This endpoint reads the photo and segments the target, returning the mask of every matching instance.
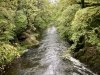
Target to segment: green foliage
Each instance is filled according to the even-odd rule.
[[[61,8],[61,10],[65,10],[67,7],[68,6],[76,3],[78,0],[59,0],[59,3],[61,4],[59,4]]]
[[[100,7],[89,7],[84,9],[80,9],[80,6],[78,5],[73,4],[75,5],[67,6],[67,7],[61,14],[61,15],[57,20],[58,30],[60,34],[60,35],[62,38],[66,38],[66,37],[70,39],[68,40],[72,40],[74,43],[71,47],[71,49],[75,49],[77,45],[78,43],[79,45],[80,39],[83,35],[84,36],[84,40],[82,39],[80,40],[82,40],[86,43],[88,43],[92,45],[98,44],[100,41],[99,42],[99,37],[100,31],[99,33],[100,26],[99,28],[100,23],[100,19],[99,21],[100,15],[99,17],[100,13],[99,9]]]
[[[80,0],[73,0],[75,1],[68,0],[70,1],[66,0],[60,0],[61,3],[59,3],[60,7],[59,5],[59,10],[57,14],[58,20],[57,18],[56,25],[61,37],[64,39],[66,39],[72,44],[70,48],[66,51],[72,50],[73,51],[73,55],[74,57],[79,59],[83,62],[84,62],[89,65],[94,67],[92,68],[95,68],[96,72],[97,72],[100,74],[100,72],[98,72],[100,70],[100,68],[98,66],[100,65],[99,61],[100,61],[99,59],[100,55],[100,0],[84,0],[85,2],[85,8],[81,9],[79,8],[82,6],[75,3],[79,3],[82,1]]]
[[[86,0],[86,2],[93,3],[100,3],[100,0]]]
[[[80,9],[80,6],[76,4],[72,5],[70,5],[62,12],[60,17],[57,19],[57,23],[58,29],[60,33],[60,36],[63,38],[69,35],[70,35],[71,31],[70,33],[71,28],[69,27],[71,27],[71,23],[77,10]]]
[[[8,44],[6,44],[2,42],[0,42],[2,45],[0,45],[0,58],[1,56],[0,61],[0,67],[3,63],[4,64],[11,61],[15,56],[19,56],[19,54],[16,48],[15,47]]]
[[[20,10],[16,12],[15,20],[15,24],[17,28],[24,27],[27,25],[27,16],[25,14],[23,10]]]
[[[50,20],[51,20],[50,18],[52,13],[48,11],[50,10],[49,9],[53,10],[51,9],[53,8],[49,8],[50,4],[49,4],[48,0],[0,0],[0,57],[3,57],[1,58],[0,59],[0,68],[2,64],[5,64],[9,62],[16,56],[22,54],[22,51],[25,49],[35,45],[38,45],[39,43],[36,38],[39,37],[42,32],[47,26],[48,25]]]
[[[100,14],[99,7],[88,7],[90,8],[86,8],[78,11],[77,12],[74,19],[72,23],[71,30],[72,34],[71,32],[71,40],[73,40],[73,41],[78,43],[79,39],[81,36],[85,36],[85,41],[84,39],[85,43],[89,43],[93,45],[96,44],[100,42],[98,37],[99,33],[98,29],[100,24],[100,20],[99,22],[97,22],[100,17],[99,16]],[[98,33],[95,32],[97,29]],[[95,23],[96,20],[97,23]]]
[[[38,33],[34,33],[33,36],[37,38],[39,37],[39,34]]]
[[[0,37],[1,35],[0,41],[10,41],[8,40],[13,38],[12,28],[13,30],[14,27],[13,23],[11,23],[13,22],[12,18],[13,16],[11,13],[10,15],[11,9],[8,13],[7,10],[5,8],[1,8],[0,15],[1,13],[0,20]],[[12,22],[10,21],[12,20]]]

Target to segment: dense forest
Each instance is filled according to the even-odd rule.
[[[69,51],[66,51],[66,53],[70,51],[71,51],[72,55],[76,58],[80,60],[80,61],[85,63],[89,65],[90,65],[91,68],[93,68],[93,70],[100,73],[100,35],[99,37],[100,33],[100,1],[98,0],[60,0],[59,8],[60,6],[60,8],[58,13],[57,13],[59,17],[57,19],[56,24],[61,37],[62,38],[68,41],[71,45],[71,48],[70,46]]]
[[[48,0],[0,0],[0,68],[1,66],[0,70],[4,69],[5,65],[13,60],[15,57],[18,58],[19,58],[21,54],[22,56],[23,50],[33,48],[39,45],[39,39],[41,39],[41,35],[43,31],[44,30],[48,27],[54,25],[56,26],[60,36],[63,40],[68,41],[71,45],[71,47],[67,50],[66,50],[65,54],[67,54],[67,52],[70,52],[73,56],[91,67],[96,72],[100,74],[100,0],[55,0],[55,2],[53,3]]]
[[[51,16],[50,13],[53,13],[49,10],[51,7],[48,3],[48,1],[44,0],[0,0],[0,66],[2,66],[2,67],[6,64],[12,61],[15,57],[19,57],[25,49],[30,48],[39,44],[39,41],[37,40],[40,36],[42,32],[47,26],[48,22],[49,24],[50,18],[49,16]]]

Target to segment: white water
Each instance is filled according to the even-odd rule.
[[[60,39],[57,32],[55,27],[51,26],[53,27],[48,28],[43,34],[44,38],[45,39],[41,40],[41,44],[40,47],[35,49],[26,51],[22,58],[18,60],[17,61],[15,65],[13,66],[15,67],[10,68],[8,72],[7,71],[6,75],[98,75],[96,74],[95,74],[87,68],[86,68],[84,64],[80,63],[79,61],[68,55],[66,55],[66,61],[63,61],[61,57],[62,53],[66,50],[67,50],[68,46],[68,43],[65,42]]]

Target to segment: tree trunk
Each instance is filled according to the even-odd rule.
[[[85,7],[84,3],[85,5],[84,0],[81,0],[81,7],[84,8]]]

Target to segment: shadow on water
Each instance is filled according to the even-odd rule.
[[[65,42],[60,39],[57,32],[55,27],[51,26],[53,27],[48,28],[43,34],[44,37],[42,41],[41,39],[41,43],[40,47],[39,47],[35,49],[26,51],[20,59],[16,60],[16,61],[6,73],[5,75],[98,75],[96,74],[95,74],[85,67],[85,65],[81,63],[77,60],[70,56],[66,56],[66,61],[63,61],[60,57],[63,51],[65,51],[68,47],[68,43]]]

